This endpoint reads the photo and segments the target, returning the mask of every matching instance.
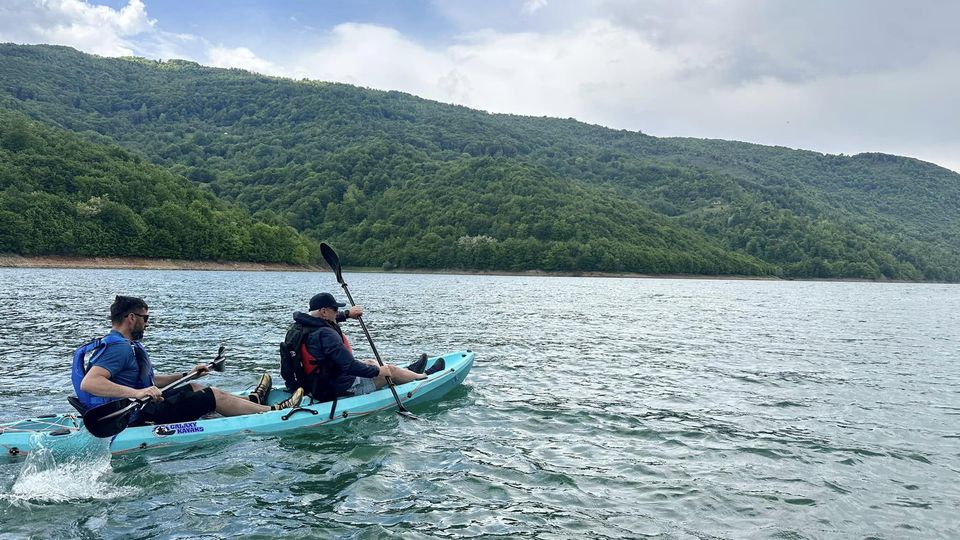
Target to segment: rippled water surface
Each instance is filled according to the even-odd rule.
[[[960,287],[947,285],[365,274],[346,275],[382,355],[399,363],[411,362],[421,351],[476,350],[478,360],[466,383],[442,400],[415,409],[422,422],[384,413],[329,428],[275,437],[241,437],[192,447],[105,458],[99,455],[0,462],[0,536],[144,538],[260,536],[267,537],[754,538],[957,538],[960,528]],[[228,370],[205,381],[235,391],[254,383],[259,371],[277,369],[276,347],[292,314],[314,293],[325,289],[344,297],[331,274],[0,269],[0,422],[68,410],[70,351],[107,328],[106,314],[114,294],[143,295],[152,309],[146,343],[160,371],[181,371],[212,356],[221,342],[228,344]],[[371,356],[358,327],[346,325],[359,356]]]

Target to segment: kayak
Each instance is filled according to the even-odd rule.
[[[241,416],[204,418],[190,422],[129,427],[109,440],[109,450],[114,455],[140,450],[190,444],[217,438],[241,434],[270,434],[326,426],[384,411],[397,409],[396,400],[388,387],[368,394],[341,398],[334,402],[310,403],[310,398],[306,397],[300,407]],[[51,448],[70,438],[70,444],[82,448],[84,442],[94,438],[83,427],[82,416],[75,413],[43,416],[35,418],[0,424],[0,449],[10,457],[19,457],[41,448]],[[444,358],[445,368],[427,378],[395,386],[396,391],[403,405],[407,407],[440,398],[464,381],[473,364],[476,353],[464,350],[428,359],[428,368],[440,358]],[[281,387],[272,390],[268,400],[271,404],[281,402],[291,395]],[[237,392],[245,396],[248,392]]]

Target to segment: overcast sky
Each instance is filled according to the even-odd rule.
[[[159,0],[5,0],[0,3],[0,42],[61,44],[104,56],[134,55],[157,59],[186,58],[206,65],[243,68],[267,74],[343,82],[374,88],[395,90],[488,111],[567,118],[655,135],[727,139],[845,154],[874,151],[911,156],[960,171],[960,1],[825,0],[362,0],[344,1],[273,0],[269,1]]]

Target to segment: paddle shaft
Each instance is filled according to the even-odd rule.
[[[385,365],[381,358],[369,332],[361,316],[358,316],[357,319],[367,339],[375,358],[380,366]],[[405,407],[401,401],[391,377],[386,376],[385,379],[397,403],[400,412],[413,416]],[[341,285],[351,306],[356,305],[349,291],[346,283],[341,281]]]
[[[321,243],[320,250],[323,257],[334,272],[337,280],[343,289],[351,306],[356,305],[342,276],[342,269],[338,255],[332,247],[325,243]],[[398,413],[411,418],[418,418],[405,408],[397,392],[391,377],[386,376],[385,379],[398,406]],[[384,367],[384,363],[382,360],[367,328],[361,317],[357,318],[379,365]]]
[[[114,418],[145,406],[152,399],[148,398],[141,398],[137,399],[129,398],[133,401],[130,405],[120,410],[103,417],[99,420],[106,420]],[[197,377],[197,371],[193,370],[187,375],[180,378],[174,381],[160,389],[161,393],[177,388],[189,381]]]

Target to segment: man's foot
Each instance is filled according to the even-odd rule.
[[[437,361],[428,369],[424,373],[427,375],[431,375],[445,369],[445,362],[442,357],[437,359]]]
[[[303,388],[298,388],[288,399],[276,404],[270,407],[273,411],[280,410],[290,408],[294,408],[299,406],[303,397]]]
[[[254,390],[248,397],[251,402],[259,404],[266,404],[269,393],[272,387],[272,379],[269,373],[264,373]]]
[[[426,366],[428,357],[427,357],[426,353],[422,353],[419,359],[413,363],[409,365],[406,369],[415,373],[420,374],[424,373]]]

